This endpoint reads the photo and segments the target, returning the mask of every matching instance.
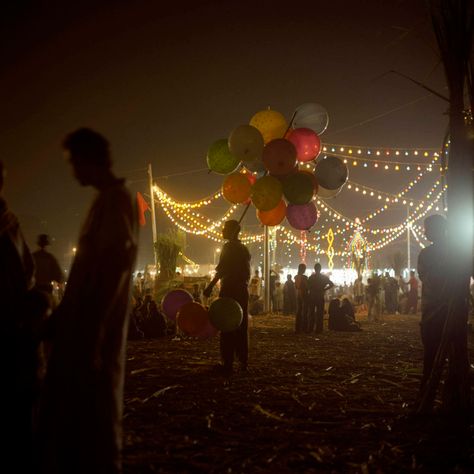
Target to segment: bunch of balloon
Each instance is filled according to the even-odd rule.
[[[280,224],[286,217],[290,225],[299,230],[308,230],[317,222],[318,213],[313,201],[316,195],[325,198],[333,197],[341,190],[348,177],[347,166],[339,158],[325,156],[317,161],[321,148],[320,136],[327,128],[329,119],[327,111],[320,104],[306,103],[297,107],[289,123],[281,113],[270,108],[257,112],[251,119],[248,125],[241,125],[234,129],[227,140],[223,139],[216,142],[208,149],[207,161],[210,171],[227,175],[222,186],[223,197],[232,203],[252,204],[256,207],[258,220],[265,226],[275,226]],[[304,170],[299,170],[299,166],[316,161],[314,174]]]
[[[262,162],[268,175],[258,179],[251,191],[252,201],[257,209],[257,217],[262,224],[268,226],[275,226],[280,224],[286,217],[290,225],[296,229],[303,230],[308,230],[316,223],[318,215],[316,207],[313,200],[318,190],[318,183],[314,174],[298,169],[300,165],[316,160],[321,150],[321,141],[319,135],[324,132],[328,124],[328,115],[324,108],[317,104],[303,104],[296,109],[289,124],[285,120],[284,116],[278,112],[270,110],[258,112],[250,121],[262,134],[265,144],[262,155]]]

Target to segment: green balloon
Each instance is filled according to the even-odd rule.
[[[214,327],[222,332],[230,332],[236,330],[241,325],[243,317],[243,312],[239,303],[231,297],[220,297],[212,302],[209,308],[209,318],[211,323]]]
[[[301,172],[297,172],[286,177],[283,182],[283,192],[285,197],[289,203],[299,205],[309,203],[313,197],[314,189],[313,180],[309,174]]]
[[[282,185],[279,179],[272,176],[265,176],[258,179],[252,187],[251,198],[253,203],[258,210],[267,211],[274,209],[280,202],[283,194]]]
[[[207,164],[209,169],[214,172],[220,174],[229,174],[235,171],[240,164],[240,160],[229,152],[228,139],[221,139],[213,143],[210,147],[207,154]]]

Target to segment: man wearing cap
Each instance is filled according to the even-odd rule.
[[[243,312],[243,319],[239,328],[231,332],[221,333],[220,340],[220,349],[223,365],[219,367],[224,375],[230,375],[233,370],[234,354],[239,361],[241,370],[246,370],[248,363],[248,285],[250,277],[250,253],[238,238],[241,229],[239,223],[233,219],[225,222],[222,233],[223,239],[227,240],[222,249],[214,278],[203,292],[204,296],[209,297],[216,283],[221,279],[220,297],[231,297],[239,303]]]
[[[113,173],[108,141],[101,134],[86,128],[82,128],[68,135],[63,142],[63,148],[76,180],[83,186],[93,186],[97,194],[79,236],[77,250],[63,299],[51,318],[52,346],[45,383],[43,408],[41,414],[42,472],[55,473],[104,473],[113,474],[121,472],[122,419],[125,354],[132,272],[135,262],[138,233],[138,215],[135,204],[122,179],[118,179]]]
[[[35,288],[47,294],[50,299],[52,299],[53,281],[59,284],[64,283],[64,276],[54,255],[47,251],[46,247],[50,245],[50,239],[48,235],[44,234],[38,235],[37,243],[40,249],[33,253],[33,257],[35,264]]]

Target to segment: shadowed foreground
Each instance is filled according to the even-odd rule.
[[[422,350],[419,338],[419,318],[412,316],[386,316],[382,323],[368,323],[362,319],[364,331],[360,333],[325,332],[319,335],[293,335],[293,318],[282,316],[254,316],[251,330],[250,373],[237,373],[229,379],[211,373],[211,367],[219,360],[218,340],[166,339],[129,343],[125,403],[125,436],[124,467],[125,473],[170,472],[375,472],[398,472],[410,470],[421,472],[474,472],[473,425],[455,429],[441,419],[416,419],[409,414],[419,386]]]

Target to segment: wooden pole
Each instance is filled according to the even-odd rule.
[[[156,271],[158,271],[158,263],[157,252],[155,246],[157,239],[156,215],[155,212],[155,204],[153,187],[153,183],[152,166],[150,162],[148,165],[148,172],[149,186],[151,201],[151,216],[152,238],[153,250],[154,262]]]

